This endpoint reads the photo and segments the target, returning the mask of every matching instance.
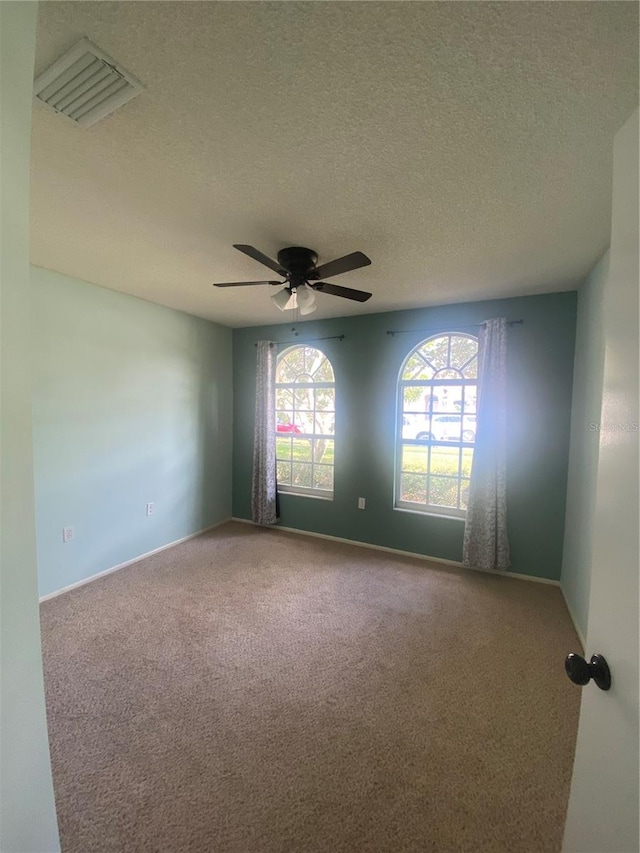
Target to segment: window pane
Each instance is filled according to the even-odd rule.
[[[323,357],[318,366],[313,372],[313,378],[315,382],[334,382],[334,375],[330,364],[327,358]]]
[[[292,424],[293,420],[292,416],[292,412],[288,410],[279,410],[279,408],[276,412],[276,425],[284,425],[288,426]],[[284,432],[288,430],[286,430],[279,430]]]
[[[477,390],[477,386],[475,383],[462,386],[462,404],[461,408],[465,414],[476,414]]]
[[[461,473],[463,477],[470,477],[472,463],[473,457],[473,450],[465,448],[462,451],[462,468]]]
[[[425,504],[427,495],[427,477],[417,474],[402,474],[401,479],[401,489],[400,500],[405,501],[417,502]]]
[[[309,412],[295,412],[295,422],[299,432],[303,434],[313,434],[313,413]]]
[[[429,448],[427,446],[409,445],[406,444],[402,446],[402,470],[406,472],[428,473],[428,452]]]
[[[459,447],[453,446],[454,447],[433,446],[431,450],[431,462],[430,473],[438,475],[459,476]]]
[[[304,371],[312,377],[326,358],[321,351],[313,347],[305,346],[304,349]],[[314,378],[313,381],[319,381]]]
[[[430,418],[428,415],[415,413],[405,413],[402,417],[402,431],[401,435],[403,440],[416,440],[425,441],[431,439]]]
[[[317,410],[326,411],[335,411],[335,388],[317,388],[315,392],[315,404]]]
[[[467,442],[474,443],[476,436],[476,419],[475,415],[471,416],[467,415],[463,417],[462,426],[462,441]]]
[[[457,501],[458,481],[448,478],[431,476],[429,479],[429,504],[436,506],[457,507]]]
[[[293,451],[293,461],[311,461],[311,440],[304,438],[297,438],[292,439]]]
[[[279,383],[284,383],[295,382],[298,372],[290,363],[289,358],[285,358],[278,362],[276,373],[276,381]]]
[[[457,370],[450,368],[445,368],[440,370],[436,373],[434,378],[441,380],[444,379],[460,379],[462,378],[460,374]]]
[[[433,378],[434,368],[426,362],[418,353],[414,353],[408,360],[403,371],[402,377],[404,380],[417,379],[425,380]]]
[[[276,388],[276,408],[280,410],[286,410],[291,411],[293,408],[293,395],[291,389],[285,388]]]
[[[477,371],[478,361],[477,356],[463,369],[462,373],[465,378],[477,378]]]
[[[292,465],[292,485],[308,488],[312,488],[312,468],[311,464],[307,464],[300,462],[294,462]]]
[[[287,462],[277,461],[277,483],[284,485],[291,485],[291,463]]]
[[[419,353],[437,370],[448,366],[449,362],[449,335],[435,337],[428,341],[419,348]]]
[[[291,458],[291,439],[278,435],[276,439],[276,458],[286,460]]]
[[[424,413],[428,412],[431,398],[432,398],[432,389],[428,386],[413,386],[409,385],[404,387],[403,394],[403,411],[411,413]]]
[[[329,490],[333,490],[333,467],[330,465],[315,465],[313,473],[313,488]]]
[[[450,360],[450,366],[461,369],[471,360],[475,360],[478,349],[478,344],[476,339],[470,337],[458,335],[451,335]],[[465,376],[468,371],[465,370]]]
[[[465,510],[468,508],[469,486],[469,480],[463,479],[461,482],[461,495],[460,508]]]
[[[320,434],[329,435],[334,435],[335,431],[335,414],[332,412],[325,413],[321,412],[316,412],[315,425],[315,432]]]
[[[314,456],[314,461],[317,463],[330,464],[332,465],[334,461],[334,444],[333,440],[327,439],[315,439],[313,452]]]
[[[313,411],[314,405],[314,391],[313,387],[296,387],[294,394],[295,407],[296,411]]]

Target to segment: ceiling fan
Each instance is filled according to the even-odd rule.
[[[281,311],[298,308],[301,315],[311,314],[317,307],[315,303],[315,291],[362,302],[367,300],[373,295],[367,292],[339,286],[320,280],[363,267],[371,264],[371,260],[361,252],[355,252],[316,267],[318,256],[313,250],[302,247],[290,247],[279,250],[276,262],[251,246],[242,244],[233,244],[235,248],[266,266],[285,279],[285,281],[260,281],[215,283],[215,287],[229,287],[258,285],[285,286],[270,298]]]

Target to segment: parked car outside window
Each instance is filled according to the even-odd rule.
[[[476,433],[476,415],[441,415],[433,417],[431,431],[433,439],[437,441],[449,440],[454,441],[474,442]]]
[[[403,419],[402,439],[407,439],[428,440],[432,438],[431,432],[430,419],[430,415],[414,414],[404,414]]]
[[[474,442],[476,433],[476,415],[438,415],[404,414],[403,419],[403,426],[402,435],[403,439],[415,440],[452,441]]]

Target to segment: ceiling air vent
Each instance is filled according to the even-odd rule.
[[[79,42],[36,79],[34,85],[34,97],[37,102],[85,127],[93,124],[139,94],[143,89],[142,84],[86,38]]]

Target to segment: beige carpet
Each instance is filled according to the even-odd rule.
[[[579,646],[558,588],[436,566],[419,560],[230,522],[214,531],[42,605],[43,646],[55,790],[64,853],[196,853],[401,853],[405,851],[534,852],[559,851],[570,782],[580,691],[564,676],[563,657]]]

